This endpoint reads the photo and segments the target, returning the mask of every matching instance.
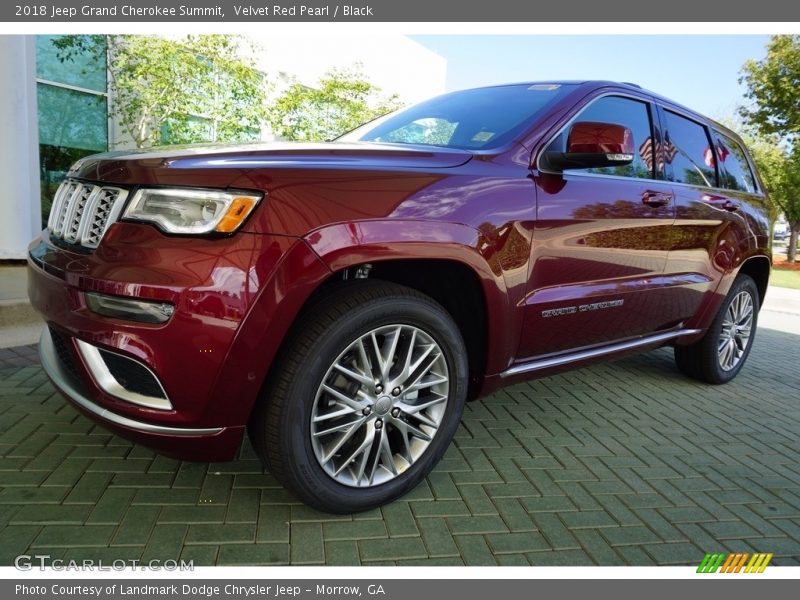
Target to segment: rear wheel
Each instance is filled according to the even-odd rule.
[[[361,511],[389,502],[414,488],[431,470],[446,450],[460,421],[467,388],[466,350],[458,328],[451,317],[437,302],[409,288],[377,281],[357,282],[322,299],[304,314],[280,361],[276,363],[264,397],[253,416],[249,430],[255,448],[271,472],[303,501],[324,511],[341,513]]]
[[[676,364],[681,372],[691,377],[713,384],[726,383],[734,378],[743,367],[751,350],[756,330],[759,307],[759,296],[757,287],[753,279],[746,275],[740,275],[734,283],[711,326],[703,338],[691,346],[675,346]]]

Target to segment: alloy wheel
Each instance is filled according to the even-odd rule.
[[[447,407],[450,380],[447,363],[441,348],[429,334],[417,327],[405,324],[394,324],[376,328],[356,339],[342,352],[328,369],[319,386],[311,413],[310,425],[312,446],[318,462],[325,472],[337,482],[352,487],[372,487],[390,481],[409,469],[426,451],[439,429]]]
[[[717,348],[719,364],[724,371],[730,371],[738,365],[744,354],[751,336],[754,312],[753,298],[749,292],[745,290],[738,293],[728,306],[718,339],[718,344]]]

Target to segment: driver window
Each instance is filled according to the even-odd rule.
[[[578,115],[576,121],[598,122],[622,125],[629,128],[633,135],[635,152],[633,162],[627,165],[619,166],[581,169],[568,169],[568,173],[588,173],[650,179],[654,179],[654,157],[656,148],[652,141],[652,134],[649,108],[647,104],[633,99],[615,96],[606,96],[593,102]],[[547,150],[565,152],[569,127],[554,140]]]

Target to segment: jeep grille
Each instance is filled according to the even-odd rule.
[[[89,248],[97,248],[106,230],[118,218],[128,192],[124,189],[67,179],[59,187],[54,197],[48,223],[51,238],[60,239],[71,244],[75,244]]]

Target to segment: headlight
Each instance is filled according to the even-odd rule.
[[[245,193],[185,188],[145,188],[137,191],[125,211],[123,218],[154,223],[167,233],[186,234],[200,234],[212,232],[230,233],[236,230],[247,217],[262,196]]]

